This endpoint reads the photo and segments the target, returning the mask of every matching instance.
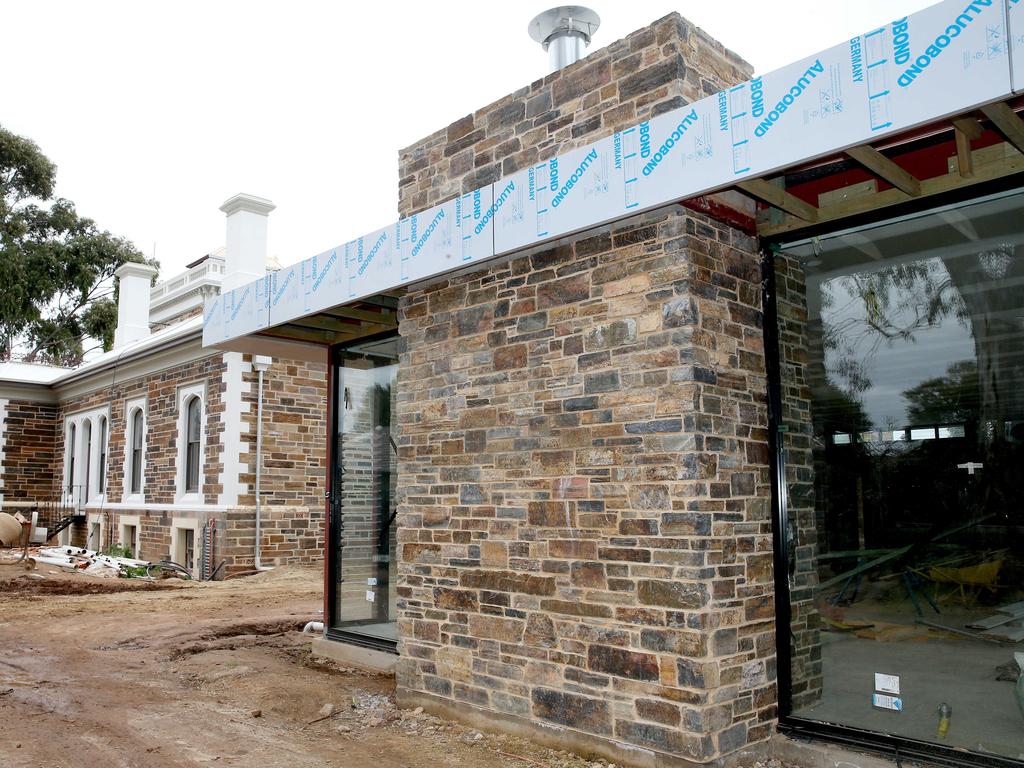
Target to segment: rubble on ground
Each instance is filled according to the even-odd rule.
[[[101,578],[134,578],[153,579],[161,565],[142,560],[106,554],[78,547],[66,546],[56,547],[29,547],[23,563],[30,569],[40,566],[56,567],[68,572],[78,572]],[[10,552],[0,552],[0,559],[22,561],[21,550]]]

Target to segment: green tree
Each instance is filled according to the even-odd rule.
[[[57,169],[33,141],[0,128],[0,360],[18,359],[68,366],[80,365],[86,355],[85,338],[93,338],[105,350],[111,349],[116,321],[116,306],[110,297],[115,270],[127,261],[151,263],[127,240],[98,229],[92,220],[78,215],[71,201],[53,197]]]
[[[980,391],[977,365],[973,359],[951,363],[945,375],[929,379],[903,392],[903,397],[910,404],[907,411],[909,424],[962,424],[976,421],[979,414]]]

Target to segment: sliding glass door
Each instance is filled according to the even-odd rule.
[[[397,640],[395,619],[396,515],[396,446],[393,435],[397,367],[397,336],[388,336],[334,351],[333,366],[333,422],[331,511],[329,557],[328,636],[373,647],[393,648]]]
[[[783,246],[774,256],[778,357],[777,411],[781,550],[777,559],[788,598],[780,613],[789,624],[781,635],[790,718],[879,736],[896,745],[921,745],[924,751],[966,750],[990,760],[1024,760],[1024,682],[1018,683],[1024,651],[1024,194],[1010,194]]]

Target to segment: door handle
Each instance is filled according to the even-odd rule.
[[[797,560],[798,534],[798,529],[795,521],[789,519],[787,527],[787,535],[786,546],[788,565],[788,575],[791,581],[795,575]]]

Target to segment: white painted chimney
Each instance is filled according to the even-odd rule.
[[[219,209],[227,215],[226,239],[225,274],[221,288],[224,293],[266,276],[268,214],[277,207],[269,200],[251,195],[240,193],[227,200]]]
[[[114,272],[115,276],[119,279],[118,300],[118,317],[114,340],[114,349],[119,348],[150,335],[150,326],[149,321],[151,288],[152,280],[157,274],[157,269],[147,264],[126,262]]]

